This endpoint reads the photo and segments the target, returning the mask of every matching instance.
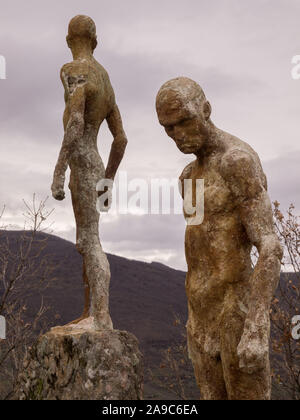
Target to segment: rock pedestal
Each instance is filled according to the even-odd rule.
[[[95,331],[92,326],[93,322],[90,318],[76,325],[52,328],[49,332],[39,338],[24,361],[24,368],[19,378],[18,398],[22,400],[139,400],[143,398],[143,363],[137,340],[133,335],[125,331],[109,330]]]

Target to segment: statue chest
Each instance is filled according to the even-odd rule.
[[[201,167],[197,165],[197,166],[193,168],[191,175],[193,192],[193,199],[194,205],[196,202],[196,189],[197,184],[196,180],[202,179],[203,184],[203,188],[202,199],[204,199],[204,212],[206,215],[219,213],[224,213],[231,212],[235,206],[232,194],[229,187],[219,172],[217,167]]]

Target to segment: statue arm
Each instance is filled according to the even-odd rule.
[[[245,322],[244,331],[238,350],[241,367],[250,370],[263,365],[268,352],[269,326],[269,313],[271,301],[278,284],[282,255],[282,250],[274,229],[271,202],[264,187],[265,181],[261,175],[257,163],[251,155],[246,152],[236,151],[223,158],[222,169],[235,198],[239,210],[240,218],[251,242],[258,249],[259,257],[251,277],[248,304],[248,311]]]
[[[68,100],[67,105],[69,112],[69,119],[65,131],[64,137],[54,173],[53,182],[51,189],[54,198],[60,200],[64,200],[64,189],[65,173],[69,163],[69,159],[76,146],[77,139],[83,136],[84,128],[85,95],[84,86],[78,86],[73,93],[68,95]]]
[[[106,119],[107,119],[108,126],[112,134],[114,139],[112,144],[108,162],[105,174],[105,177],[108,179],[114,180],[116,173],[124,155],[126,147],[128,142],[124,131],[121,117],[118,106],[115,104],[112,110]]]

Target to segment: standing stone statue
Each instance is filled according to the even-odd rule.
[[[267,192],[267,181],[258,156],[248,144],[216,127],[211,120],[211,107],[199,85],[190,79],[182,77],[171,80],[162,86],[157,96],[156,107],[160,123],[182,153],[195,155],[196,159],[185,168],[180,178],[183,185],[185,179],[204,179],[205,215],[201,225],[188,224],[186,230],[185,245],[188,268],[186,287],[189,314],[187,329],[189,354],[194,366],[195,374],[202,398],[208,400],[270,400],[271,386],[269,356],[270,319],[269,314],[271,300],[278,283],[282,250],[274,231],[271,204]],[[250,251],[253,245],[258,249],[259,258],[253,271],[251,267]],[[187,221],[192,215],[185,214]]]
[[[138,340],[129,332],[116,330],[112,328],[108,302],[110,273],[109,264],[100,244],[98,229],[99,215],[96,207],[97,197],[96,184],[105,178],[113,180],[124,153],[127,142],[120,115],[108,75],[101,65],[93,57],[93,51],[97,45],[95,24],[88,16],[77,16],[70,21],[67,42],[72,51],[74,62],[64,65],[61,71],[61,77],[65,90],[66,109],[64,115],[65,135],[55,170],[52,191],[54,198],[61,200],[65,197],[64,190],[65,172],[69,164],[71,170],[70,185],[77,230],[77,247],[83,258],[83,275],[86,288],[84,313],[81,318],[63,327],[58,326],[39,337],[25,357],[17,384],[17,398],[23,400],[138,400],[143,398],[143,358],[138,346]],[[100,126],[105,118],[114,138],[108,164],[105,170],[97,149],[97,136]],[[102,198],[106,209],[105,197],[107,190],[99,194],[105,194]]]
[[[70,23],[67,39],[68,45],[71,49],[74,61],[63,66],[61,70],[61,78],[65,91],[65,101],[66,105],[63,119],[65,134],[53,177],[52,192],[54,199],[63,200],[65,196],[64,190],[65,172],[69,165],[71,171],[69,187],[71,191],[72,201],[76,222],[76,240],[77,248],[83,259],[83,277],[85,285],[85,305],[83,315],[71,324],[77,323],[90,316],[94,316],[94,324],[97,329],[109,329],[113,327],[109,313],[109,291],[110,271],[108,262],[100,244],[98,227],[99,223],[99,214],[96,208],[97,197],[96,184],[103,178],[113,180],[124,154],[127,142],[119,110],[115,100],[115,96],[107,72],[93,57],[93,52],[97,45],[96,28],[92,18],[80,15],[73,18]],[[106,171],[97,148],[97,136],[101,124],[105,119],[114,138]]]

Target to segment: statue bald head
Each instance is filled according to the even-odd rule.
[[[182,111],[186,111],[192,117],[197,115],[201,110],[207,101],[204,93],[199,84],[189,78],[183,77],[178,77],[167,82],[161,87],[157,95],[156,102],[156,108],[160,122],[164,125],[163,122],[165,115],[170,113],[176,108],[182,108]]]
[[[157,95],[156,102],[156,107],[158,118],[160,123],[165,129],[167,133],[175,142],[180,151],[184,153],[192,153],[197,154],[206,142],[209,136],[209,129],[212,125],[210,119],[211,111],[211,107],[202,89],[197,83],[190,79],[185,77],[180,77],[166,82],[160,89]]]
[[[93,52],[97,45],[96,26],[94,22],[90,17],[83,15],[77,15],[70,21],[68,31],[67,40],[68,46],[72,49],[75,43],[79,41],[84,41],[90,44],[91,49]]]

